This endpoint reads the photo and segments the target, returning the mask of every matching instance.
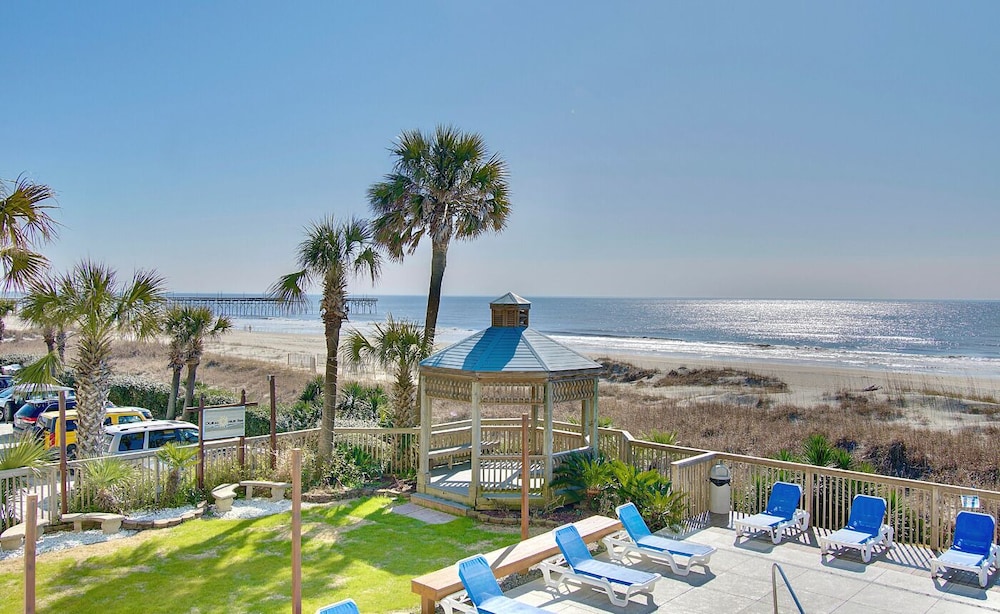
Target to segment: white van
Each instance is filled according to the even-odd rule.
[[[152,420],[136,423],[104,427],[107,445],[106,451],[110,454],[123,454],[159,448],[169,442],[173,442],[179,445],[185,445],[197,443],[199,439],[199,430],[197,426],[189,422],[173,420]]]

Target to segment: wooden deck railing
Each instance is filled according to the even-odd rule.
[[[653,468],[671,479],[674,489],[685,492],[689,519],[708,514],[711,489],[708,479],[710,467],[718,461],[728,465],[732,478],[732,510],[739,514],[752,514],[764,509],[773,482],[780,480],[802,485],[804,493],[802,504],[811,515],[811,525],[822,530],[835,530],[845,525],[854,494],[868,494],[885,498],[888,504],[887,520],[901,543],[943,548],[951,544],[955,515],[963,509],[973,509],[1000,517],[1000,492],[807,465],[798,463],[655,443],[636,439],[627,431],[599,428],[599,451],[606,457],[622,460],[644,470]],[[419,429],[373,429],[337,428],[334,442],[363,451],[369,458],[401,474],[418,469]],[[206,481],[228,480],[242,458],[242,475],[262,476],[271,470],[269,437],[245,438],[242,451],[236,439],[206,443]],[[483,419],[484,435],[499,443],[498,453],[484,454],[481,484],[485,492],[501,493],[517,490],[510,477],[510,467],[520,462],[520,436],[516,419]],[[21,471],[0,473],[12,511],[20,517],[23,496],[30,491],[40,494],[46,516],[58,517],[58,465],[52,465],[30,479]],[[155,462],[154,451],[119,456],[137,468],[139,491],[155,498],[164,477],[163,464]],[[464,420],[432,427],[432,448],[469,443],[472,421]],[[578,425],[559,422],[555,425],[553,469],[569,454],[580,447],[582,439]],[[278,434],[280,455],[293,447],[315,446],[319,429]],[[531,454],[531,494],[544,493],[545,457]],[[70,462],[74,483],[79,483],[92,461],[80,460]]]

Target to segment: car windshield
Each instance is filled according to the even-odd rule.
[[[22,418],[35,418],[45,410],[45,405],[38,405],[31,403],[26,403],[16,412],[15,416]]]

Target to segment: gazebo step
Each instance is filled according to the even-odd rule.
[[[428,508],[459,516],[468,516],[472,511],[467,505],[427,494],[421,493],[413,493],[410,497],[411,502],[417,505]]]
[[[478,509],[519,509],[521,504],[521,493],[490,493],[480,495],[478,502]],[[544,498],[540,495],[529,495],[529,507],[538,507],[545,504]]]

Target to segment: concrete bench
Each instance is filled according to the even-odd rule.
[[[25,534],[27,526],[24,522],[8,528],[0,534],[0,549],[7,551],[12,551],[21,547],[24,542]],[[49,522],[46,520],[39,520],[36,525],[37,538],[41,538],[45,527]]]
[[[253,488],[269,488],[271,494],[269,502],[278,502],[284,499],[285,490],[291,487],[290,483],[281,482],[259,481],[246,480],[239,483],[240,486],[246,487],[246,499],[252,498]]]
[[[452,468],[455,457],[460,457],[471,456],[472,450],[472,443],[430,450],[428,454],[429,463],[433,466],[435,460],[446,459],[449,468]],[[499,446],[499,441],[485,441],[481,443],[480,451],[490,451]]]
[[[236,496],[236,491],[239,486],[238,484],[222,484],[212,489],[211,494],[215,502],[217,512],[227,512],[231,510],[233,502]]]
[[[554,533],[550,531],[513,545],[493,551],[484,555],[491,567],[495,576],[502,577],[517,572],[525,572],[531,567],[560,552],[555,540]],[[411,590],[421,597],[421,614],[433,614],[437,602],[463,590],[463,586],[459,577],[457,563],[411,580]],[[592,516],[573,523],[586,543],[596,542],[604,537],[623,529],[619,520],[601,516]]]
[[[117,533],[120,529],[125,516],[119,514],[95,512],[87,512],[85,513],[72,513],[62,515],[61,520],[65,522],[72,522],[74,527],[73,531],[78,532],[82,531],[82,526],[84,522],[95,523],[100,523],[103,533],[107,535]]]

